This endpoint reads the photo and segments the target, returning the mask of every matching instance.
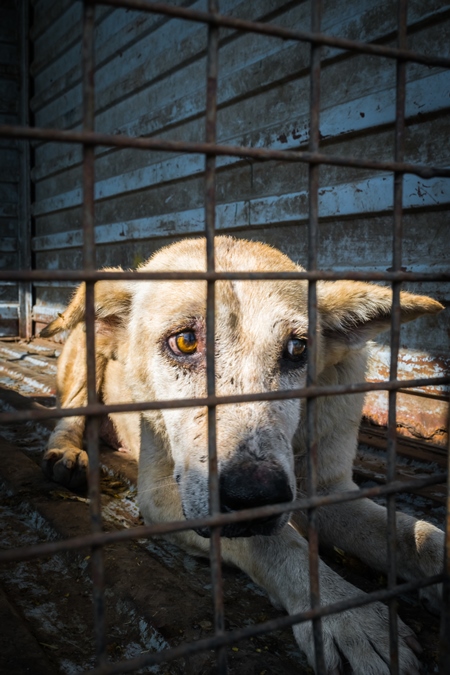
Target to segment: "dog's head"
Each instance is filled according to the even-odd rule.
[[[299,388],[306,384],[308,340],[307,281],[216,281],[215,288],[215,386],[217,395],[242,394]],[[127,379],[135,400],[156,400],[203,397],[207,394],[206,341],[206,307],[207,285],[205,281],[153,281],[124,284],[98,283],[97,313],[111,316],[115,293],[120,301],[116,314],[126,318],[128,352],[126,356]],[[221,508],[225,512],[293,500],[296,488],[292,442],[300,422],[302,399],[263,401],[218,406],[216,410],[216,436]],[[362,354],[359,378],[363,379],[365,364],[364,349],[368,340],[390,327],[391,289],[370,284],[346,282],[318,282],[318,329],[316,337],[319,373]],[[186,518],[204,517],[209,511],[208,480],[208,411],[204,408],[181,408],[144,413],[143,443],[164,446],[176,480]],[[295,271],[301,269],[282,253],[264,244],[218,236],[215,251],[216,270],[225,271]],[[142,271],[205,271],[205,243],[203,239],[190,239],[164,248],[142,267]],[[285,515],[264,521],[225,526],[222,536],[245,536],[275,533],[289,518]],[[442,306],[429,298],[402,293],[402,321],[409,321],[423,314],[439,312]]]
[[[306,384],[308,315],[307,308],[307,281],[220,281],[215,283],[215,388],[218,395],[254,393],[301,387]],[[132,375],[139,398],[170,399],[206,396],[206,281],[164,282],[135,285],[130,322],[129,339],[136,371]],[[221,509],[226,512],[293,500],[296,488],[292,440],[299,424],[302,399],[280,401],[262,401],[218,406],[216,410],[216,433]],[[319,372],[363,350],[367,341],[390,325],[391,289],[363,283],[339,282],[318,284],[319,328],[317,338]],[[202,517],[208,513],[208,411],[204,408],[162,410],[158,416],[171,456],[186,518]],[[295,271],[300,268],[280,252],[260,243],[217,237],[215,252],[215,269],[225,271]],[[187,240],[160,251],[141,269],[205,271],[205,240]],[[225,537],[273,533],[286,522],[288,515],[266,521],[226,526],[222,532]],[[425,312],[437,312],[442,306],[428,298],[402,294],[402,320],[410,320]],[[154,428],[155,414],[147,416]]]

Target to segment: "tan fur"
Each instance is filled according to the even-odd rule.
[[[154,281],[150,282],[98,282],[96,294],[97,328],[97,382],[106,403],[200,397],[206,395],[205,342],[206,281]],[[293,337],[301,340],[307,336],[307,283],[300,281],[216,281],[216,390],[219,395],[270,391],[300,387],[306,383],[306,362],[291,363],[285,347]],[[239,509],[256,499],[286,500],[306,493],[306,439],[303,401],[297,400],[253,402],[217,407],[217,449],[223,506]],[[112,416],[119,442],[139,458],[139,506],[146,522],[205,516],[208,512],[207,443],[207,411],[203,408],[182,408]],[[391,290],[377,285],[344,281],[318,283],[319,326],[317,335],[319,384],[344,384],[363,381],[368,357],[366,342],[390,325]],[[309,607],[308,544],[299,532],[305,529],[305,514],[296,512],[289,524],[284,516],[270,523],[222,529],[223,559],[242,568],[269,593],[272,600],[293,614]],[[329,672],[339,667],[341,651],[350,662],[355,674],[388,673],[389,650],[386,608],[378,603],[323,619],[325,655]],[[355,489],[351,476],[363,398],[361,394],[318,398],[318,482],[320,493]],[[379,569],[386,570],[386,510],[366,499],[318,510],[320,537],[325,544],[336,545]],[[59,361],[58,384],[61,406],[70,407],[86,403],[85,349],[83,332],[84,292],[81,286],[66,312],[46,329],[46,336],[68,328],[72,330]],[[406,580],[441,572],[443,562],[443,535],[437,528],[403,514],[397,514],[398,569]],[[76,487],[82,485],[87,459],[82,447],[83,419],[69,418],[58,423],[44,459],[44,470],[57,480]],[[284,255],[264,244],[218,236],[216,240],[216,266],[218,270],[293,271],[301,269]],[[182,241],[159,252],[140,269],[155,271],[205,271],[205,242],[199,239]],[[320,581],[322,603],[331,603],[359,592],[321,562]],[[402,321],[439,312],[443,306],[429,298],[402,292]],[[412,650],[412,632],[399,620],[401,674],[417,673],[417,661]],[[197,333],[197,355],[188,358],[175,356],[169,345],[171,336],[188,329]],[[207,532],[188,531],[171,537],[193,554],[208,555]],[[303,623],[293,627],[298,642],[314,665],[311,625]],[[437,588],[426,589],[424,596],[431,603],[438,604]]]

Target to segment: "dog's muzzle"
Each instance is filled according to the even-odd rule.
[[[219,481],[221,513],[229,513],[292,501],[293,495],[286,473],[279,465],[271,461],[257,460],[251,460],[235,463],[221,472]],[[265,536],[274,534],[284,526],[289,518],[289,513],[229,524],[222,527],[221,536],[229,538],[254,536],[261,535]],[[210,528],[201,528],[195,531],[203,537],[210,537]]]

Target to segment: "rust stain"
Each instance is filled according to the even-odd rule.
[[[448,400],[445,400],[445,392],[437,388],[428,387],[423,389],[411,390],[406,393],[399,392],[397,396],[397,430],[399,434],[407,437],[427,440],[441,446],[447,444],[448,434]],[[450,364],[444,357],[416,351],[410,352],[401,350],[399,357],[399,379],[406,378],[412,374],[419,377],[431,377],[443,375],[449,372]],[[388,419],[388,392],[379,391],[369,393],[366,397],[363,411],[364,415],[371,423],[387,427]],[[375,349],[369,366],[368,381],[384,381],[389,379],[389,351],[384,348]]]

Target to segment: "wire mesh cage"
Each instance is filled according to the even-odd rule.
[[[442,614],[440,672],[450,671],[450,614],[449,521],[446,527],[446,567],[440,575],[397,585],[395,498],[397,491],[446,482],[445,473],[401,483],[396,480],[396,399],[398,391],[406,388],[449,385],[450,377],[399,379],[397,366],[400,341],[400,289],[403,282],[422,281],[446,282],[450,279],[449,273],[407,272],[402,268],[402,231],[404,175],[411,174],[425,178],[450,178],[450,168],[405,162],[405,108],[406,70],[408,63],[450,68],[450,59],[412,51],[407,48],[407,0],[398,0],[397,43],[396,47],[335,37],[321,32],[321,1],[312,2],[312,22],[309,31],[297,31],[269,23],[255,22],[220,14],[217,0],[208,0],[208,11],[143,0],[104,0],[98,3],[86,0],[83,11],[83,127],[81,131],[6,125],[0,127],[0,137],[81,144],[83,149],[83,270],[21,270],[0,273],[3,280],[18,281],[24,286],[42,280],[86,282],[85,310],[88,405],[72,409],[1,412],[1,424],[85,415],[89,467],[89,494],[92,531],[90,535],[1,552],[0,561],[22,561],[88,546],[92,548],[92,569],[97,667],[91,673],[105,674],[136,671],[143,667],[165,663],[204,650],[216,650],[218,672],[227,673],[226,647],[247,638],[310,620],[313,624],[316,670],[326,674],[321,618],[380,600],[388,602],[390,623],[391,674],[399,673],[399,645],[396,617],[396,599],[400,593],[444,582],[444,598]],[[94,20],[96,4],[158,14],[204,24],[207,30],[206,129],[204,142],[189,142],[103,133],[95,128]],[[207,395],[203,398],[106,405],[99,402],[96,387],[95,315],[94,290],[98,280],[205,280],[207,284]],[[98,146],[197,154],[205,157],[204,205],[207,259],[206,272],[127,272],[96,270],[95,248],[95,150]],[[214,611],[214,636],[159,652],[143,654],[128,661],[108,663],[106,648],[103,547],[115,542],[177,532],[200,527],[212,528],[210,556]],[[206,406],[208,410],[208,452],[210,516],[201,519],[150,525],[107,533],[103,532],[100,494],[99,419],[103,414]],[[300,389],[225,396],[217,396],[214,356],[215,330],[215,283],[224,280],[271,280],[276,279],[308,281],[308,365],[306,386]],[[307,165],[309,174],[308,267],[305,272],[224,272],[215,270],[216,158],[220,156],[250,159],[255,162],[280,161]],[[247,146],[220,145],[216,142],[219,51],[219,31],[225,29],[256,33],[274,39],[310,44],[309,151],[277,150]],[[308,495],[294,503],[270,505],[255,509],[221,514],[216,436],[216,406],[263,400],[283,400],[302,397],[306,402],[308,441]],[[310,568],[310,610],[225,632],[221,564],[221,527],[229,524],[298,510],[307,512]],[[395,156],[391,162],[320,152],[320,107],[321,51],[326,46],[396,62]],[[319,386],[317,370],[317,281],[343,279],[385,282],[393,286],[389,381]],[[367,169],[393,173],[392,266],[388,272],[322,271],[318,265],[319,203],[319,170],[322,165]],[[346,493],[319,494],[317,483],[317,402],[320,397],[384,390],[389,394],[387,484]],[[387,496],[389,569],[387,588],[330,605],[320,604],[317,510],[323,506],[382,495]]]

